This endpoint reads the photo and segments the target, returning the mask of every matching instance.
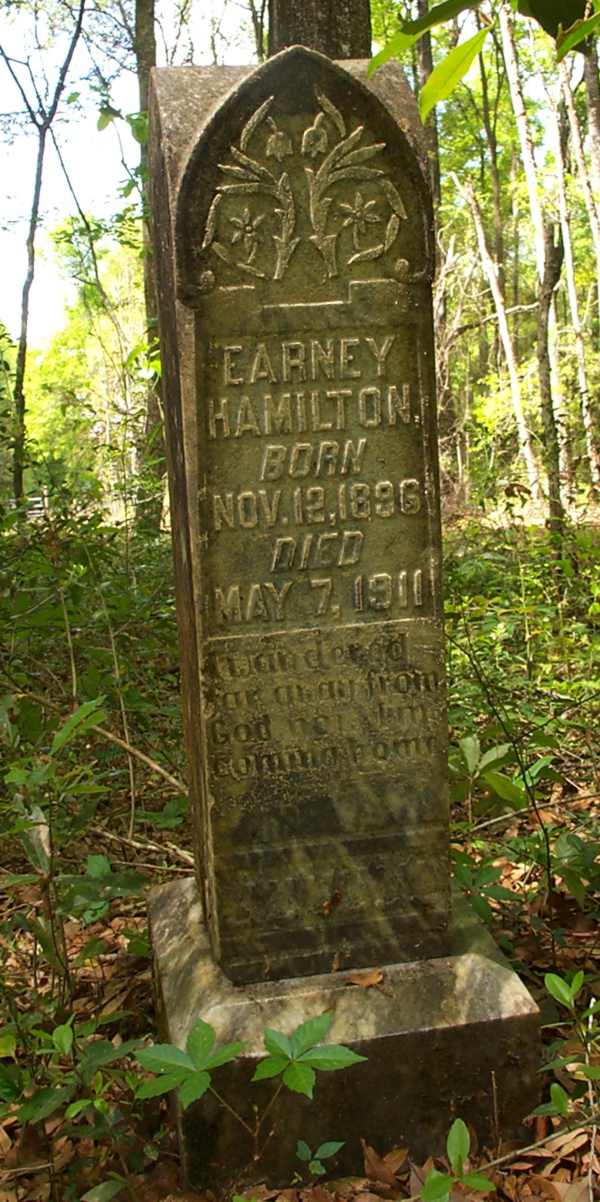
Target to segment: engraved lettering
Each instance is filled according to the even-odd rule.
[[[291,393],[284,393],[278,402],[275,402],[270,394],[264,394],[264,434],[281,433],[291,433],[292,429],[291,400]]]
[[[317,380],[319,368],[327,379],[332,379],[334,375],[334,347],[333,338],[328,338],[325,349],[320,342],[316,340],[311,340],[311,379]]]
[[[294,380],[294,372],[298,373],[295,378],[302,383],[306,380],[306,349],[304,343],[296,341],[282,341],[282,373],[284,382],[290,382]]]
[[[266,490],[261,489],[258,492],[259,501],[268,527],[273,527],[277,521],[279,511],[281,496],[281,490],[274,490],[274,491],[271,499]]]
[[[345,443],[340,471],[340,475],[353,474],[359,472],[362,468],[363,459],[367,444],[366,438],[360,438],[356,445],[350,440]]]
[[[272,383],[276,383],[277,379],[272,366],[266,347],[264,343],[258,343],[251,367],[249,381],[252,384],[261,379],[265,379]]]
[[[338,532],[319,533],[315,556],[315,567],[328,567],[332,566],[334,561],[333,557],[334,545],[340,537]]]
[[[213,494],[213,522],[215,530],[221,530],[224,524],[230,528],[234,528],[234,517],[233,494],[229,492],[225,494],[225,500],[218,494]]]
[[[238,515],[240,526],[246,529],[251,529],[257,526],[258,518],[257,501],[254,492],[247,491],[239,494],[237,503],[238,507]]]
[[[293,581],[287,581],[281,587],[278,592],[277,586],[270,582],[266,582],[263,586],[264,590],[273,600],[275,607],[275,611],[274,615],[277,620],[283,620],[285,604],[294,583]]]
[[[364,540],[364,533],[361,531],[344,531],[342,537],[342,542],[338,564],[341,567],[353,565],[359,561]]]
[[[335,390],[328,390],[326,394],[328,400],[331,399],[336,399],[336,428],[341,430],[345,429],[347,423],[346,412],[346,401],[348,397],[352,397],[353,394],[351,389],[339,389]]]
[[[309,474],[311,466],[313,448],[311,444],[307,443],[298,443],[293,446],[290,454],[289,475],[294,478],[299,477],[305,477]]]
[[[342,379],[360,378],[361,373],[359,369],[352,366],[355,358],[353,348],[360,345],[360,339],[356,338],[341,338],[340,343],[340,375]]]
[[[215,588],[215,605],[218,617],[221,621],[229,623],[239,623],[242,619],[241,601],[239,585],[232,585],[229,589],[226,598],[220,586]]]
[[[411,422],[410,385],[407,383],[403,383],[400,390],[394,385],[389,385],[387,393],[387,399],[388,421],[390,426],[395,426],[398,418],[401,422],[406,424]]]
[[[316,476],[327,475],[335,475],[336,471],[339,452],[339,444],[336,442],[330,442],[324,441],[319,444],[316,472]]]
[[[327,431],[333,428],[333,422],[324,420],[321,414],[320,407],[320,395],[318,391],[314,390],[310,393],[311,403],[312,427],[315,432]]]
[[[267,620],[269,616],[266,603],[263,597],[261,586],[260,584],[251,584],[249,591],[246,614],[246,620],[251,621],[259,619],[263,620]]]
[[[375,338],[366,337],[365,341],[375,358],[377,366],[377,376],[381,377],[385,375],[385,363],[395,339],[395,335],[388,335],[384,340],[380,348]]]
[[[284,445],[274,444],[268,444],[265,448],[261,469],[260,480],[274,480],[279,478],[283,471],[283,467],[287,454],[287,450]]]
[[[217,439],[217,422],[222,423],[222,432],[224,437],[229,437],[230,432],[228,402],[227,398],[222,399],[218,409],[215,407],[215,403],[210,397],[208,401],[209,425],[209,437],[213,439]]]
[[[373,386],[362,388],[359,393],[359,418],[363,426],[370,427],[378,427],[381,423],[381,394],[379,388]]]
[[[421,508],[421,489],[420,482],[416,479],[411,478],[401,481],[398,487],[399,495],[399,501],[401,512],[407,514],[418,513]]]
[[[240,402],[236,429],[234,437],[239,437],[246,433],[251,433],[257,435],[261,434],[260,426],[249,396],[243,396]]]
[[[296,548],[296,540],[290,537],[285,537],[276,539],[273,545],[270,571],[274,572],[278,570],[287,570],[292,568],[294,560]]]
[[[224,348],[223,367],[223,378],[225,387],[232,385],[241,385],[245,382],[243,377],[237,377],[232,374],[236,367],[233,361],[233,357],[243,353],[243,347],[236,345],[234,346],[227,346]]]

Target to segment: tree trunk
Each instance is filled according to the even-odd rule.
[[[596,263],[596,280],[598,303],[598,326],[600,331],[600,216],[595,202],[585,158],[580,126],[573,98],[568,71],[563,60],[559,66],[560,77],[562,94],[568,117],[574,155],[591,231]]]
[[[137,521],[147,527],[156,529],[160,527],[166,466],[163,421],[159,379],[155,377],[149,384],[147,395],[144,434],[138,453],[139,484],[136,509]],[[156,276],[149,229],[149,204],[146,141],[140,144],[140,167],[142,182],[143,224],[143,256],[144,298],[146,322],[146,338],[149,348],[156,346],[158,335]],[[155,10],[154,0],[135,0],[135,37],[134,44],[138,82],[140,112],[147,113],[150,70],[156,65]]]
[[[318,51],[333,59],[369,58],[371,54],[371,25],[369,0],[269,0],[269,54],[272,55],[291,45],[301,44]]]
[[[508,4],[503,0],[500,7],[500,22],[503,54],[506,67],[512,106],[518,130],[522,158],[526,179],[531,219],[533,227],[537,274],[540,294],[543,289],[547,266],[546,260],[547,248],[545,233],[545,220],[539,193],[536,168],[513,33],[513,18]],[[563,429],[561,419],[564,408],[561,386],[559,362],[558,331],[553,293],[551,293],[548,319],[545,325],[545,354],[548,358],[551,384],[549,396],[554,411],[553,424],[559,430]],[[542,406],[546,381],[540,378],[540,397]],[[541,362],[538,355],[538,368]]]
[[[537,349],[542,422],[544,431],[544,456],[548,485],[549,526],[552,533],[561,538],[564,525],[564,514],[561,496],[560,445],[553,401],[550,357],[549,350],[549,320],[553,294],[560,278],[563,256],[563,248],[560,238],[555,242],[555,231],[552,223],[547,223],[544,230],[544,273],[540,288],[537,329]]]
[[[498,321],[498,327],[508,370],[513,408],[519,438],[519,450],[525,464],[530,491],[533,500],[539,500],[540,496],[539,474],[530,432],[526,422],[522,403],[518,370],[509,328],[504,301],[499,284],[496,267],[487,245],[481,213],[472,184],[468,184],[466,193],[456,178],[456,184],[469,203],[475,228],[482,268],[492,293]]]
[[[74,53],[81,34],[86,0],[80,0],[74,26],[65,57],[60,67],[48,108],[42,100],[34,78],[30,75],[35,100],[30,101],[17,73],[15,63],[0,46],[0,54],[21,96],[30,121],[37,131],[38,142],[32,199],[30,210],[27,243],[27,269],[22,291],[21,318],[15,373],[14,392],[13,485],[15,501],[18,505],[23,500],[26,433],[26,420],[25,376],[27,355],[30,295],[35,273],[35,244],[39,219],[45,152],[48,134],[51,130],[65,86]]]
[[[512,14],[507,4],[503,2],[500,6],[499,14],[503,53],[509,84],[512,105],[515,117],[521,150],[521,154],[526,180],[533,229],[538,279],[542,280],[544,273],[544,240],[542,211],[538,191],[536,169],[519,71],[513,35]]]
[[[30,295],[35,273],[35,244],[38,225],[45,153],[48,128],[44,125],[38,132],[38,144],[33,193],[26,246],[27,250],[27,269],[22,291],[20,332],[18,341],[14,389],[13,485],[14,498],[17,505],[24,499],[24,482],[26,427],[25,373],[28,344],[28,332],[30,301]]]
[[[259,63],[264,62],[267,55],[267,42],[268,38],[267,31],[267,0],[247,0],[251,19],[257,59]]]
[[[441,196],[441,180],[438,133],[436,110],[435,107],[427,120],[424,127],[425,141],[429,165],[430,187],[435,209],[439,207]],[[431,39],[431,35],[428,30],[417,42],[417,60],[419,91],[425,86],[434,68]],[[429,0],[417,0],[417,15],[419,19],[427,15],[429,11]]]
[[[498,274],[498,280],[503,296],[505,295],[505,265],[500,173],[499,172],[496,131],[490,108],[487,76],[483,54],[479,54],[479,61],[482,95],[482,116],[489,154],[494,227],[495,256]]]
[[[595,488],[600,487],[600,451],[597,442],[590,400],[584,339],[579,308],[565,179],[566,161],[565,148],[568,135],[568,128],[565,111],[563,106],[559,119],[556,139],[558,194],[560,218],[571,325],[574,334],[579,392],[586,447],[591,479]]]
[[[599,70],[596,44],[592,41],[590,47],[584,58],[584,74],[587,99],[588,121],[588,132],[591,174],[594,196],[596,207],[600,212],[600,101]]]

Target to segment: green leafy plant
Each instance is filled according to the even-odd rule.
[[[367,1059],[342,1045],[322,1043],[331,1026],[333,1015],[327,1011],[303,1023],[289,1035],[269,1028],[264,1029],[263,1039],[267,1056],[259,1062],[252,1077],[253,1082],[279,1078],[277,1086],[265,1108],[250,1121],[238,1113],[213,1085],[212,1076],[214,1070],[236,1059],[244,1051],[245,1045],[240,1042],[217,1046],[214,1028],[199,1018],[187,1038],[185,1051],[171,1044],[153,1045],[136,1051],[136,1058],[141,1065],[155,1074],[154,1078],[142,1082],[135,1092],[140,1099],[157,1096],[175,1090],[184,1109],[210,1091],[252,1137],[255,1160],[262,1154],[259,1137],[264,1121],[284,1087],[312,1099],[317,1071],[338,1071]]]
[[[495,1190],[495,1185],[489,1178],[477,1172],[471,1172],[465,1169],[470,1150],[470,1134],[468,1128],[462,1119],[457,1118],[453,1123],[448,1133],[446,1144],[447,1158],[451,1169],[449,1173],[441,1172],[434,1167],[428,1175],[423,1185],[420,1195],[424,1202],[445,1202],[454,1186],[458,1184],[476,1192],[487,1193]]]
[[[305,1141],[298,1140],[296,1153],[298,1159],[307,1165],[309,1173],[314,1177],[323,1175],[327,1170],[322,1161],[332,1158],[344,1145],[344,1141],[327,1141],[323,1143],[313,1152]]]
[[[600,1080],[600,1028],[596,1019],[600,1011],[600,1002],[592,998],[589,1005],[578,1005],[586,981],[584,971],[578,970],[570,981],[553,972],[546,974],[544,981],[547,992],[568,1015],[567,1021],[557,1024],[567,1028],[566,1038],[555,1041],[550,1048],[551,1060],[543,1067],[542,1072],[554,1071],[569,1088],[569,1092],[560,1082],[553,1082],[550,1087],[550,1101],[539,1106],[533,1113],[543,1115],[557,1115],[565,1119],[570,1119],[572,1110],[579,1111],[578,1121],[592,1120],[598,1109],[597,1091]]]
[[[514,893],[498,883],[503,870],[487,856],[479,860],[459,849],[453,849],[452,856],[454,878],[477,914],[486,922],[490,922],[494,913],[489,901],[494,901],[518,905],[520,900]]]

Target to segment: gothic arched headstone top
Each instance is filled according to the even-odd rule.
[[[282,52],[256,71],[229,95],[203,129],[190,154],[179,192],[177,218],[177,259],[179,296],[188,307],[212,310],[217,299],[240,302],[241,315],[259,305],[346,302],[370,291],[360,285],[384,285],[375,291],[385,303],[397,303],[407,284],[430,280],[432,268],[431,205],[416,156],[386,106],[360,82],[321,55],[298,45]]]

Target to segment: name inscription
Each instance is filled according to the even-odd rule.
[[[203,567],[205,623],[212,636],[234,628],[250,632],[298,627],[312,623],[369,622],[381,617],[429,616],[435,611],[436,565],[431,530],[434,499],[424,446],[423,411],[425,406],[415,329],[408,327],[367,337],[353,332],[332,336],[214,339],[202,346],[203,437],[206,460],[199,496]]]

